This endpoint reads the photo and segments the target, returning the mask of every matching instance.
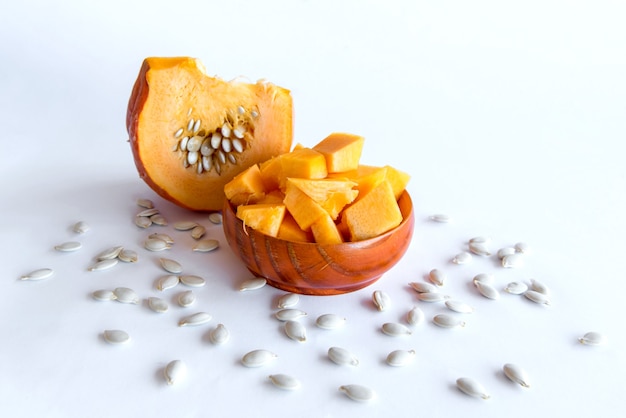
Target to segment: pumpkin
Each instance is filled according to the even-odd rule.
[[[164,198],[186,208],[199,211],[220,211],[225,201],[224,186],[247,168],[290,150],[293,136],[293,119],[292,98],[289,90],[264,81],[253,83],[237,80],[227,81],[208,75],[199,59],[187,57],[151,57],[144,60],[132,90],[127,109],[126,125],[134,161],[140,176],[154,191]]]

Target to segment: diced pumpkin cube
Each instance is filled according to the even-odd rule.
[[[276,237],[284,218],[286,207],[282,204],[254,204],[250,205],[238,205],[236,214],[237,218],[241,219],[246,227],[250,227],[260,232],[270,236]]]
[[[346,225],[349,231],[351,241],[357,241],[371,238],[384,233],[396,227],[401,223],[403,218],[397,202],[394,195],[393,189],[388,181],[382,181],[369,192],[343,211],[342,220]]]
[[[332,175],[333,178],[347,178],[357,183],[356,189],[359,191],[359,199],[367,194],[371,190],[384,180],[388,180],[394,191],[394,195],[397,200],[405,189],[410,179],[408,174],[388,165],[383,167],[378,167],[366,165],[359,165],[358,169],[342,173],[337,173]]]
[[[356,169],[358,167],[364,142],[364,138],[360,136],[346,133],[332,133],[312,148],[321,153],[326,158],[327,170],[331,173],[342,172]]]
[[[284,203],[287,209],[296,221],[301,229],[307,231],[311,226],[311,224],[321,217],[326,215],[326,211],[317,203],[292,183],[287,181]]]
[[[391,166],[388,165],[383,168],[386,169],[386,173],[385,177],[392,187],[396,200],[398,200],[400,196],[405,189],[410,179],[410,175]]]
[[[282,173],[282,164],[280,158],[283,156],[281,155],[272,158],[260,164],[259,168],[262,181],[266,190],[271,190],[278,189],[280,185],[281,178],[283,178]]]
[[[265,189],[261,175],[260,170],[258,165],[254,164],[236,176],[224,186],[224,192],[227,199],[235,204],[238,204],[233,201],[233,197],[239,195],[237,201],[246,201],[249,199],[244,199],[245,195],[253,195],[261,198],[265,193]]]
[[[310,231],[303,231],[299,226],[293,217],[287,210],[278,232],[277,238],[285,240],[295,242],[314,242],[314,237]]]
[[[326,214],[317,220],[311,225],[311,231],[316,243],[325,244],[338,244],[343,242],[343,238],[333,220],[329,214]]]
[[[301,190],[324,208],[329,214],[333,220],[337,219],[338,215],[345,206],[353,201],[358,194],[358,190],[352,190],[357,183],[344,179],[318,179],[314,180],[308,179],[288,178],[286,182],[290,182]]]
[[[283,154],[280,159],[282,166],[282,175],[284,179],[291,177],[313,179],[319,179],[324,178],[328,175],[326,164],[326,160],[322,154],[309,148],[299,148],[287,154]]]

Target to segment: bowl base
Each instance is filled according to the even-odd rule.
[[[291,286],[282,282],[277,282],[266,278],[267,284],[273,287],[287,292],[308,295],[319,296],[336,295],[348,293],[356,291],[366,287],[378,281],[383,276],[378,276],[351,286],[347,286],[339,288],[309,288],[298,286]]]

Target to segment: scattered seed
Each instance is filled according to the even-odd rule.
[[[256,349],[245,354],[242,358],[242,364],[247,367],[259,367],[264,365],[277,358],[278,356],[274,353],[270,351],[263,349]]]
[[[150,217],[159,213],[159,210],[155,208],[148,208],[141,211],[136,214],[136,217]]]
[[[103,332],[103,336],[106,341],[112,344],[122,344],[126,343],[130,341],[130,335],[126,332],[122,330],[106,330]]]
[[[179,278],[180,282],[187,286],[194,287],[202,287],[206,284],[206,280],[203,278],[199,276],[195,275],[181,275]]]
[[[209,338],[212,343],[217,345],[226,343],[230,337],[230,333],[226,327],[222,324],[218,324],[215,328],[211,330],[209,334]]]
[[[49,268],[42,268],[30,272],[30,273],[21,276],[19,280],[29,280],[33,281],[46,279],[50,277],[54,274],[53,270]]]
[[[158,297],[149,297],[148,300],[148,305],[152,311],[159,313],[164,313],[168,311],[169,307],[168,303],[164,300]]]
[[[545,294],[538,292],[534,290],[528,290],[523,293],[523,294],[526,298],[538,304],[548,305],[552,304],[551,303],[549,296]]]
[[[116,296],[116,300],[121,303],[125,303],[138,304],[139,302],[139,298],[135,291],[129,288],[125,287],[118,287],[113,290],[114,295]]]
[[[193,251],[200,252],[209,252],[214,250],[218,248],[219,246],[219,241],[218,241],[214,239],[202,239],[204,240],[199,240],[192,248]]]
[[[278,299],[277,308],[282,309],[289,308],[293,307],[297,305],[299,301],[299,295],[295,293],[288,293],[283,295]]]
[[[135,251],[127,249],[124,249],[119,253],[118,258],[120,261],[129,263],[133,263],[138,261],[138,255]]]
[[[328,351],[328,356],[330,360],[339,365],[343,365],[358,366],[359,362],[358,358],[352,353],[344,348],[338,347],[330,347]]]
[[[204,226],[198,225],[191,230],[191,235],[193,239],[198,240],[202,238],[205,234],[206,233],[206,229]]]
[[[263,278],[253,278],[251,279],[245,280],[244,282],[240,284],[239,289],[239,291],[248,291],[255,290],[259,289],[263,287],[267,284],[267,280]]]
[[[431,283],[432,283],[437,286],[443,286],[443,285],[447,278],[446,274],[442,271],[438,269],[432,269],[429,273],[428,277]]]
[[[388,294],[383,291],[377,290],[373,292],[372,297],[373,304],[374,304],[378,311],[384,311],[389,308],[391,304],[391,300]]]
[[[353,384],[343,385],[339,387],[339,390],[345,394],[349,398],[356,401],[362,402],[366,402],[371,401],[377,397],[376,392],[372,389],[363,385]]]
[[[523,242],[519,242],[514,245],[515,250],[520,253],[526,254],[530,253],[531,250],[529,245],[527,243]]]
[[[482,384],[470,378],[463,377],[456,380],[456,385],[460,390],[468,395],[481,398],[486,400],[490,398],[490,395],[486,391]]]
[[[199,312],[194,314],[184,317],[178,323],[179,327],[188,326],[196,326],[205,324],[209,322],[212,318],[210,314],[203,312]]]
[[[307,315],[307,313],[301,310],[292,308],[287,308],[279,310],[275,313],[275,317],[280,321],[296,320],[297,319],[303,317]]]
[[[177,298],[178,302],[181,307],[188,307],[194,304],[196,300],[196,296],[194,292],[191,290],[187,291],[185,291],[180,293]]]
[[[84,221],[80,221],[76,223],[75,223],[72,228],[74,232],[81,234],[85,233],[90,230],[90,226],[85,222]]]
[[[415,350],[394,350],[387,355],[386,359],[386,363],[391,366],[399,367],[408,365],[414,361],[416,354]]]
[[[104,289],[100,289],[93,292],[92,295],[93,299],[100,301],[111,301],[116,299],[115,293],[111,290]]]
[[[174,229],[175,229],[179,231],[186,231],[191,230],[197,226],[199,225],[195,222],[191,221],[181,221],[174,223]]]
[[[528,286],[524,283],[522,282],[514,281],[507,284],[504,290],[507,292],[511,294],[521,295],[522,294],[528,290]]]
[[[448,328],[463,327],[466,325],[465,321],[451,315],[445,314],[438,314],[433,317],[433,323],[443,328]]]
[[[426,293],[418,293],[417,297],[420,301],[432,303],[441,302],[446,300],[449,299],[449,296],[443,294],[438,292],[428,292]]]
[[[166,381],[168,385],[172,385],[176,384],[185,379],[188,373],[188,369],[186,364],[181,360],[174,360],[167,364],[164,370],[164,376]]]
[[[424,312],[418,307],[416,306],[414,307],[408,311],[406,319],[408,324],[411,325],[417,325],[423,322],[425,317]]]
[[[119,259],[103,259],[105,260],[100,260],[95,263],[88,268],[88,271],[100,271],[109,269],[113,267],[118,264]]]
[[[474,309],[473,307],[464,302],[456,300],[446,300],[445,303],[446,307],[451,310],[455,312],[462,313],[473,313]]]
[[[61,244],[55,245],[54,249],[61,252],[69,252],[76,251],[82,248],[82,244],[79,242],[73,241],[69,241],[71,242],[65,242]]]
[[[123,246],[115,246],[102,251],[96,255],[96,260],[100,261],[105,260],[113,259],[117,258],[122,250],[123,250]]]
[[[283,374],[273,374],[269,376],[269,380],[277,387],[281,389],[288,390],[296,390],[300,388],[301,384],[299,380],[289,375]]]
[[[289,338],[299,342],[306,342],[306,330],[305,326],[301,323],[297,321],[293,320],[285,321],[284,327],[285,333]]]
[[[497,256],[499,259],[503,259],[506,256],[511,255],[516,253],[516,252],[515,248],[511,247],[502,247],[504,248],[500,248],[497,252]]]
[[[323,329],[336,329],[344,326],[347,321],[345,317],[340,316],[336,314],[323,314],[318,316],[316,320],[316,326]]]
[[[429,217],[431,221],[442,223],[447,223],[452,221],[452,219],[450,216],[443,214],[434,214]]]
[[[159,291],[163,291],[174,287],[178,285],[180,281],[179,277],[175,275],[167,275],[158,279],[157,284],[157,286],[156,286]]]
[[[161,239],[157,238],[149,238],[144,241],[144,248],[150,251],[156,252],[166,250],[170,248],[172,246],[165,241]]]
[[[211,223],[216,224],[222,224],[223,218],[222,214],[218,212],[214,212],[210,214],[209,214],[208,218]]]
[[[476,255],[486,257],[491,256],[491,252],[488,248],[486,244],[482,243],[474,242],[470,242],[469,247],[470,252]]]
[[[478,236],[474,237],[469,240],[469,244],[474,244],[472,243],[478,244],[482,244],[486,245],[490,244],[492,240],[491,239],[490,237],[481,236]]]
[[[382,332],[387,335],[395,337],[400,336],[404,336],[411,335],[411,330],[403,324],[391,322],[383,324],[381,328]]]
[[[423,282],[410,282],[409,284],[416,292],[421,293],[435,293],[439,291],[438,287],[431,283]]]
[[[524,262],[524,256],[520,253],[514,253],[516,254],[511,254],[507,255],[502,258],[502,267],[507,268],[518,268],[523,266]]]
[[[495,279],[493,274],[483,273],[479,273],[473,277],[473,283],[476,284],[476,282],[479,282],[487,284],[491,284],[493,283]]]
[[[493,286],[490,284],[478,281],[474,283],[480,294],[485,297],[489,299],[496,300],[500,298],[500,294],[498,290]]]
[[[134,222],[136,226],[137,226],[144,229],[149,227],[152,225],[152,221],[150,218],[144,217],[136,217]]]
[[[166,258],[161,258],[159,259],[161,267],[166,271],[173,274],[178,274],[182,272],[182,265],[178,262],[172,259]]]
[[[503,366],[503,371],[506,376],[512,381],[521,385],[526,388],[530,387],[528,376],[526,372],[520,367],[514,364],[508,363]]]
[[[163,215],[159,214],[154,214],[156,215],[150,216],[150,220],[151,220],[153,224],[161,226],[166,226],[168,225],[168,221],[167,220]]]
[[[603,334],[598,332],[591,331],[586,333],[580,338],[579,337],[579,342],[586,345],[605,345],[608,341],[607,337]]]
[[[174,245],[174,241],[172,237],[164,233],[152,233],[154,234],[150,234],[148,238],[151,239],[156,239],[161,240],[165,242],[170,245]]]
[[[530,288],[535,291],[543,294],[547,296],[550,296],[551,292],[549,288],[543,283],[539,281],[534,279],[530,279],[531,284]]]
[[[454,256],[452,260],[453,263],[459,265],[466,264],[472,261],[472,255],[468,252],[461,252]]]
[[[151,209],[155,207],[154,203],[151,200],[143,198],[139,198],[138,200],[137,198],[137,205],[143,208],[147,209]]]

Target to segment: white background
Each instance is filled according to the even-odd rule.
[[[626,172],[623,161],[626,132],[626,5],[620,1],[262,1],[24,1],[0,4],[0,119],[2,123],[0,167],[0,257],[3,271],[0,282],[0,415],[15,417],[153,416],[158,417],[257,416],[347,417],[352,416],[618,416],[625,408],[626,339],[624,335]],[[252,293],[238,293],[237,286],[250,276],[228,248],[220,228],[209,223],[205,215],[190,213],[161,200],[138,178],[126,140],[125,115],[128,96],[144,56],[190,55],[202,59],[211,75],[265,78],[291,89],[295,104],[295,141],[311,147],[332,131],[349,131],[367,137],[362,162],[374,165],[390,164],[409,173],[416,218],[414,240],[402,261],[373,286],[345,296],[301,298],[298,308],[307,312],[308,341],[300,344],[287,338],[273,315],[280,291],[267,287]],[[185,310],[173,302],[180,287],[161,295],[171,302],[170,312],[159,316],[145,307],[93,301],[89,294],[98,288],[131,287],[143,298],[158,294],[153,282],[164,273],[155,261],[164,254],[146,252],[140,245],[149,232],[133,226],[137,197],[152,198],[169,221],[197,220],[223,245],[216,253],[192,253],[190,235],[164,227],[177,241],[167,256],[179,260],[187,271],[207,278],[196,306]],[[463,329],[439,329],[429,319],[444,306],[419,302],[407,283],[421,280],[434,267],[448,272],[443,291],[476,307]],[[457,267],[449,261],[475,235],[491,236],[493,250],[524,240],[533,247],[523,268],[504,270],[493,257]],[[497,302],[481,297],[469,282],[479,272],[494,272],[499,289],[511,280],[539,279],[552,289],[552,305],[546,308],[505,292]],[[96,253],[115,244],[139,251],[140,262],[103,272],[87,272]],[[379,332],[383,321],[404,321],[404,314],[417,303],[428,317],[408,338],[391,338]],[[353,402],[336,389],[346,383],[360,383],[376,389],[379,399],[366,405]],[[260,370],[241,366],[240,356],[254,348],[271,349],[280,357]],[[189,365],[189,377],[179,385],[168,387],[161,376],[165,363],[180,358]],[[477,379],[492,393],[488,401],[467,397],[453,385],[461,375]],[[362,361],[358,368],[338,367],[325,357],[332,344],[352,350]],[[507,361],[523,366],[532,378],[530,390],[509,382],[500,371]],[[302,388],[294,393],[276,389],[266,380],[270,373],[289,373],[302,381]],[[331,312],[343,315],[349,320],[342,330],[327,331],[314,327],[316,315]],[[200,310],[213,314],[212,324],[192,329],[175,326],[180,316]],[[415,349],[416,361],[405,368],[391,368],[383,360],[393,349]],[[132,343],[120,347],[104,343],[101,334],[106,328],[121,328],[131,333]],[[231,330],[231,339],[224,347],[210,344],[205,334],[220,321]],[[55,268],[55,277],[43,282],[19,282],[19,276],[39,267]],[[375,289],[385,290],[394,302],[390,311],[376,312],[369,299]],[[606,334],[610,343],[602,347],[582,346],[576,339],[591,330]],[[84,244],[78,253],[60,254],[52,246],[76,238]],[[82,219],[93,228],[80,238],[71,232],[71,225]],[[427,218],[435,212],[453,216],[453,224],[435,224]]]

